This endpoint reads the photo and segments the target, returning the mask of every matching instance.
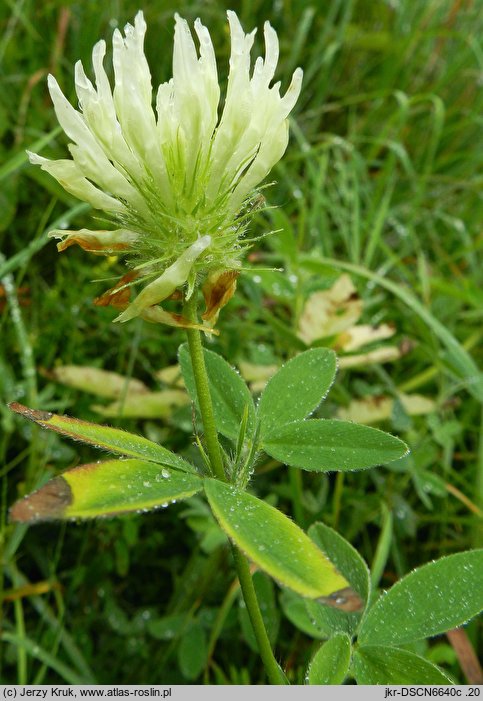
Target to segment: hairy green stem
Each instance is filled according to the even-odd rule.
[[[204,357],[200,331],[196,329],[187,329],[188,344],[193,370],[201,416],[203,424],[206,448],[213,472],[217,478],[223,481],[227,481],[223,463],[222,453],[215,424],[213,407]],[[271,684],[278,685],[288,684],[286,677],[275,659],[261,613],[251,575],[247,558],[232,543],[232,551],[239,581],[246,608],[251,621],[263,664]],[[195,294],[186,304],[184,310],[184,316],[197,324],[197,310]]]
[[[188,343],[199,404],[203,425],[205,442],[212,469],[217,478],[223,481],[227,481],[224,468],[222,454],[217,434],[211,397],[200,332],[197,328],[187,329]],[[195,292],[185,306],[184,314],[190,321],[197,322],[196,297]]]
[[[285,675],[275,659],[259,606],[247,558],[241,552],[237,547],[232,544],[232,550],[242,593],[247,610],[257,642],[259,650],[266,672],[271,684],[276,685],[286,685],[289,683]]]

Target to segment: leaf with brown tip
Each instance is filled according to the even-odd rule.
[[[147,460],[185,472],[194,472],[195,468],[189,463],[165,448],[143,437],[118,429],[89,422],[66,416],[61,416],[45,411],[31,409],[15,402],[8,405],[11,410],[35,422],[44,428],[52,430],[68,437],[120,455]]]
[[[195,475],[173,471],[151,462],[133,459],[121,459],[83,465],[67,471],[51,480],[38,490],[15,503],[9,512],[12,521],[24,523],[35,523],[51,520],[111,516],[134,511],[148,511],[191,496],[202,489],[202,480]]]

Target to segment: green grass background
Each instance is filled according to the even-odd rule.
[[[294,331],[308,293],[329,287],[343,269],[349,271],[365,305],[363,322],[395,324],[399,343],[409,338],[414,350],[392,365],[376,365],[341,372],[323,412],[328,416],[355,397],[413,391],[434,399],[438,408],[429,416],[409,418],[399,404],[383,428],[402,436],[412,447],[411,457],[395,466],[341,476],[302,475],[262,460],[255,490],[306,527],[319,518],[338,529],[382,575],[381,586],[387,586],[419,563],[481,544],[481,509],[483,505],[483,447],[480,436],[482,391],[476,368],[481,359],[482,317],[482,214],[483,16],[477,0],[334,0],[310,4],[303,0],[171,3],[160,0],[143,6],[148,25],[146,49],[155,85],[170,78],[174,10],[193,21],[199,15],[212,32],[223,80],[226,76],[229,42],[223,6],[237,11],[246,30],[258,26],[258,50],[263,22],[268,18],[280,35],[281,53],[278,76],[286,87],[297,64],[306,72],[302,94],[293,116],[291,144],[265,196],[280,208],[256,215],[251,232],[284,231],[265,240],[251,265],[285,270],[241,277],[238,294],[219,319],[221,334],[211,347],[232,362],[279,363],[301,349]],[[154,372],[174,361],[183,333],[138,322],[112,326],[113,311],[93,307],[92,300],[106,285],[93,281],[115,275],[123,266],[73,249],[60,257],[45,235],[59,221],[71,228],[90,226],[90,212],[60,189],[53,179],[27,163],[25,148],[58,158],[66,155],[66,139],[58,130],[46,87],[47,72],[55,74],[67,96],[74,100],[73,64],[80,57],[89,70],[92,45],[132,19],[140,5],[130,2],[4,0],[0,7],[0,335],[0,415],[2,604],[0,678],[3,683],[263,683],[264,677],[237,594],[228,550],[201,501],[196,499],[153,514],[84,524],[44,525],[29,529],[8,524],[7,506],[47,477],[93,456],[93,451],[42,432],[9,412],[5,404],[11,400],[96,421],[91,396],[50,381],[42,372],[59,364],[90,365],[138,377],[155,389]],[[303,671],[318,643],[294,628],[285,615],[279,589],[260,576],[259,587],[278,655],[293,682],[303,682]],[[112,421],[183,452],[192,452],[189,411],[161,421]],[[444,636],[416,649],[464,681],[454,653]],[[20,586],[46,581],[48,592],[11,597]],[[475,622],[466,629],[476,648],[481,635]]]

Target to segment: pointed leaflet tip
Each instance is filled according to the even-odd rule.
[[[107,461],[82,465],[67,471],[50,481],[34,493],[15,503],[10,512],[12,521],[31,523],[55,519],[90,518],[105,516],[114,516],[129,512],[151,510],[191,496],[202,489],[202,481],[198,476],[164,468],[150,461],[135,459],[107,460]]]
[[[51,419],[53,415],[51,412],[44,411],[40,410],[35,410],[25,406],[17,402],[12,402],[7,405],[13,411],[21,415],[30,420],[34,421],[38,423],[47,421]]]
[[[49,412],[34,410],[14,402],[9,405],[11,409],[25,417],[38,423],[44,428],[57,432],[68,437],[123,456],[138,458],[186,472],[194,472],[195,468],[191,464],[160,445],[141,436],[107,426],[81,420],[67,416],[61,416]]]
[[[364,608],[364,601],[355,590],[350,587],[345,587],[345,588],[338,590],[327,596],[318,598],[318,601],[333,608],[346,612],[346,613],[359,612]]]
[[[47,483],[46,485],[30,495],[25,497],[14,504],[10,511],[10,521],[20,523],[32,523],[61,518],[67,507],[71,505],[73,500],[71,488],[67,482],[63,477],[56,477]]]

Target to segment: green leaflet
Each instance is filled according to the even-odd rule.
[[[281,512],[257,498],[230,485],[214,479],[205,479],[204,484],[207,497],[214,514],[222,528],[229,537],[252,561],[281,584],[308,598],[316,598],[329,595],[348,586],[347,581],[301,529]]]
[[[360,643],[398,645],[436,635],[462,624],[483,610],[483,549],[454,554],[425,565],[413,571],[398,582],[385,594],[380,597],[369,611],[362,624],[359,636]]]
[[[55,519],[90,518],[101,516],[112,516],[131,511],[147,511],[191,496],[202,489],[202,480],[194,475],[169,470],[154,463],[133,459],[107,461],[83,465],[70,470],[51,480],[38,490],[18,501],[11,509],[10,516],[13,521],[31,523]]]
[[[342,632],[351,636],[355,633],[360,622],[360,613],[341,610],[341,609],[334,605],[329,605],[327,597],[322,600],[305,600],[305,608],[309,618],[318,631],[319,635],[315,637],[329,638],[336,633]],[[339,599],[339,595],[332,598]],[[345,593],[343,589],[338,591]],[[341,597],[345,600],[345,596]]]
[[[189,614],[183,613],[179,614],[172,614],[159,618],[154,618],[147,621],[147,632],[156,639],[164,641],[171,641],[178,638],[189,623]]]
[[[270,435],[271,431],[284,424],[307,417],[323,400],[328,392],[335,378],[337,368],[335,352],[325,348],[314,348],[298,355],[286,363],[269,381],[261,396],[258,411],[261,424],[261,435]]]
[[[321,646],[312,659],[308,669],[307,680],[310,685],[339,685],[343,683],[347,675],[351,656],[351,643],[349,637],[343,633],[338,633]]]
[[[427,660],[411,652],[401,649],[374,645],[359,647],[354,653],[352,668],[355,679],[359,685],[450,685],[454,683],[439,668]]]
[[[348,581],[354,591],[360,596],[364,603],[368,600],[370,593],[370,574],[367,565],[363,559],[353,546],[334,530],[321,522],[316,522],[309,528],[308,533],[310,537],[335,565]]]
[[[307,599],[287,589],[281,593],[280,602],[285,617],[297,628],[303,632],[308,636],[312,638],[323,640],[330,637],[331,631],[326,629],[322,630],[315,624],[306,607]]]
[[[189,463],[165,448],[143,437],[118,429],[89,422],[66,416],[60,416],[49,412],[34,410],[14,402],[9,405],[10,409],[35,422],[41,426],[71,438],[117,454],[151,461],[180,470],[187,472],[194,472],[195,468]]]
[[[335,632],[343,632],[350,635],[354,633],[360,621],[360,615],[370,594],[369,571],[364,561],[354,548],[341,536],[331,528],[320,522],[312,525],[308,532],[309,536],[332,562],[350,584],[349,588],[339,591],[336,596],[321,599],[317,601],[305,601],[305,608],[312,623],[323,636],[330,637]]]
[[[198,677],[205,667],[208,650],[206,636],[204,629],[199,621],[195,620],[189,624],[183,632],[178,648],[178,663],[181,671],[184,677],[190,680],[194,680]]]
[[[272,430],[262,443],[264,449],[269,455],[286,464],[312,471],[334,471],[363,469],[393,461],[403,457],[408,451],[407,446],[399,439],[378,429],[342,421],[321,419],[312,419],[303,421],[296,421]]]
[[[222,357],[211,351],[204,349],[204,355],[208,377],[210,382],[210,390],[214,411],[216,427],[219,433],[233,440],[238,438],[240,424],[243,418],[246,406],[248,408],[248,415],[247,432],[249,436],[255,425],[255,409],[252,397],[248,388],[244,381],[234,368],[227,363]],[[197,392],[191,362],[187,345],[183,344],[179,349],[179,361],[186,386],[191,399],[197,403]]]

